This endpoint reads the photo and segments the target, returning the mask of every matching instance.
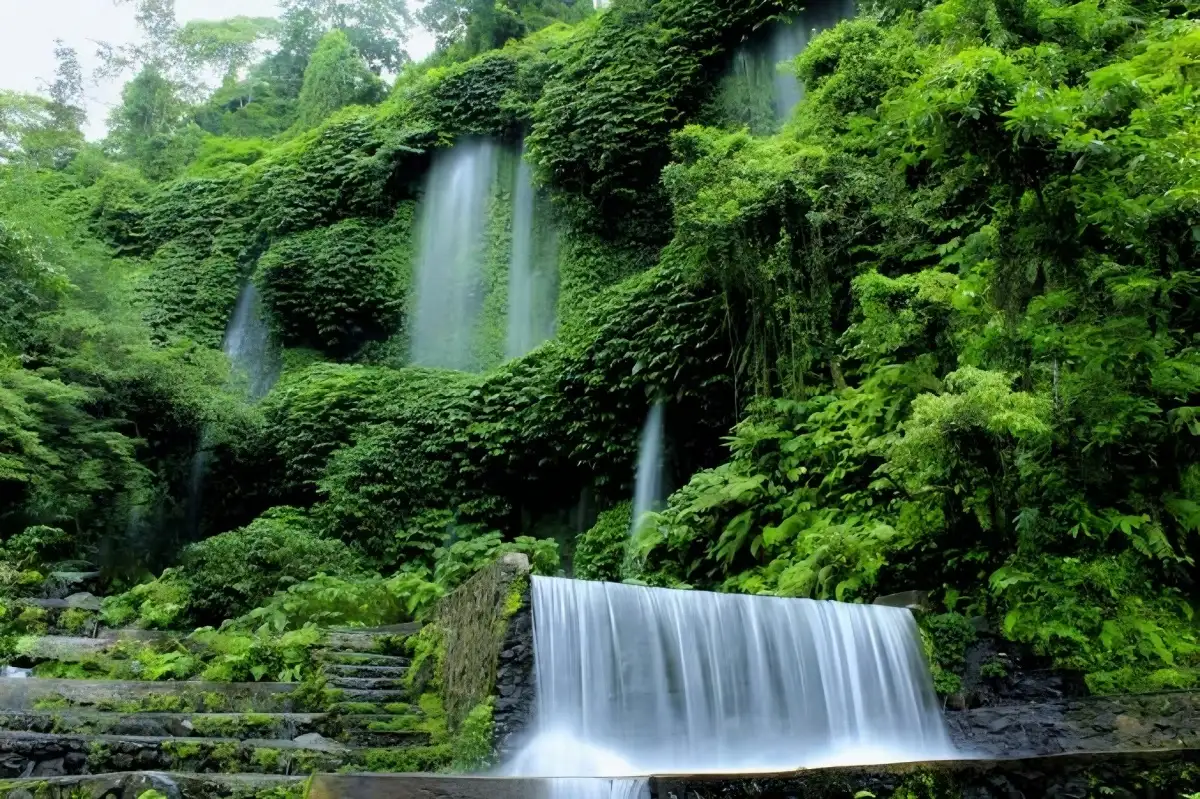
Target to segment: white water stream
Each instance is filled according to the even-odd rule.
[[[534,736],[508,767],[509,773],[549,777],[635,777],[652,774],[770,772],[826,765],[879,763],[946,758],[954,755],[938,706],[912,614],[905,609],[821,601],[674,590],[534,576],[532,586],[537,704]],[[642,779],[590,782],[595,793],[571,792],[572,796],[638,796]]]
[[[639,456],[635,478],[635,490],[631,530],[635,533],[645,514],[660,509],[665,500],[664,457],[664,404],[660,401],[654,403],[648,412],[641,435],[639,447]]]
[[[435,155],[425,183],[425,189],[419,212],[419,252],[415,274],[414,301],[410,316],[411,362],[416,365],[472,370],[475,366],[474,345],[480,312],[484,301],[483,269],[488,219],[488,203],[497,177],[499,145],[488,139],[469,139]]]

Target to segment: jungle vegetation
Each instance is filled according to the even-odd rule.
[[[151,46],[112,50],[113,68],[130,76],[103,142],[84,141],[79,62],[65,47],[47,96],[0,95],[0,584],[11,593],[56,561],[98,562],[114,590],[130,589],[110,611],[155,627],[212,624],[244,613],[289,630],[312,618],[355,622],[355,607],[414,615],[502,550],[529,551],[540,571],[672,586],[857,601],[908,588],[930,589],[941,617],[975,618],[1085,677],[1097,693],[1194,686],[1200,653],[1193,613],[1200,518],[1200,9],[1193,0],[866,0],[853,18],[819,35],[792,65],[806,97],[776,133],[754,134],[721,113],[721,84],[735,49],[760,26],[798,10],[795,0],[616,0],[601,13],[565,0],[432,0],[419,14],[440,45],[424,62],[408,62],[400,35],[411,20],[396,2],[287,0],[282,18],[179,26],[160,3],[140,2]],[[551,198],[561,233],[558,336],[529,354],[472,374],[405,366],[402,344],[412,283],[414,209],[433,153],[471,135],[524,143],[537,185]],[[284,354],[284,377],[261,402],[247,401],[219,347],[243,281],[255,281]],[[639,430],[649,403],[665,399],[674,494],[630,536],[629,503]],[[189,469],[198,450],[210,454],[203,514],[188,525]]]

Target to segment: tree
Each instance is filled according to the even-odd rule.
[[[40,96],[0,90],[0,164],[21,162],[49,168],[62,168],[83,143],[79,128],[73,124],[73,116],[55,103]]]
[[[86,121],[87,117],[83,83],[83,73],[76,50],[65,45],[62,39],[57,39],[54,51],[57,63],[54,82],[47,89],[52,102],[51,111],[59,128],[63,130],[80,130]]]
[[[281,24],[273,18],[239,16],[223,20],[195,20],[188,23],[173,34],[175,42],[194,69],[212,69],[224,78],[236,77],[257,55],[262,42],[277,35]]]
[[[283,14],[282,19],[281,51],[301,58],[315,51],[324,34],[331,30],[342,31],[376,76],[384,71],[395,72],[409,60],[403,46],[411,20],[405,0],[282,0]]]
[[[137,164],[148,179],[159,180],[172,176],[183,166],[196,143],[193,138],[184,134],[188,126],[185,120],[187,106],[180,97],[177,85],[172,81],[154,64],[147,64],[122,92],[122,103],[110,114],[108,145],[118,155]]]
[[[355,104],[370,104],[380,101],[386,93],[383,83],[367,66],[358,50],[354,48],[346,34],[335,29],[323,38],[314,53],[306,71],[299,101],[299,123],[304,127],[312,127],[340,108]]]

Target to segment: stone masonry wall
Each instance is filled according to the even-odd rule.
[[[503,762],[519,747],[524,733],[532,719],[535,700],[535,679],[532,608],[530,593],[527,586],[521,597],[520,607],[509,620],[500,655],[496,678],[496,696],[494,711],[494,743],[499,762]]]
[[[443,634],[444,650],[442,694],[449,727],[455,730],[471,710],[503,688],[513,695],[515,656],[511,645],[510,627],[532,626],[521,618],[521,607],[528,608],[529,562],[524,554],[512,553],[502,557],[491,566],[477,574],[444,599],[438,608],[436,622]],[[506,731],[511,727],[510,705],[499,701],[506,698],[502,693],[497,699],[494,709],[503,704],[507,710],[493,716]],[[529,662],[532,665],[532,647],[528,646]],[[504,681],[498,684],[502,665]]]

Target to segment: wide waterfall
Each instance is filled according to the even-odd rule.
[[[685,591],[534,576],[532,586],[537,704],[535,736],[509,767],[513,773],[558,777],[623,776],[673,773],[777,771],[831,764],[865,764],[942,758],[953,756],[911,612],[898,608],[810,600]]]
[[[650,407],[641,435],[639,449],[639,456],[635,478],[635,491],[632,520],[632,528],[635,532],[645,514],[660,508],[664,498],[664,404],[659,400]]]
[[[496,179],[499,147],[489,139],[464,140],[449,150],[436,155],[427,177],[419,215],[419,250],[415,275],[414,303],[410,314],[411,360],[412,364],[468,370],[475,367],[474,344],[480,311],[484,301],[483,268],[489,199]]]
[[[512,220],[511,253],[509,266],[506,356],[510,358],[522,356],[553,336],[556,316],[557,286],[557,238],[544,204],[540,202],[533,185],[531,170],[525,159],[521,156],[517,161],[512,197]]]

